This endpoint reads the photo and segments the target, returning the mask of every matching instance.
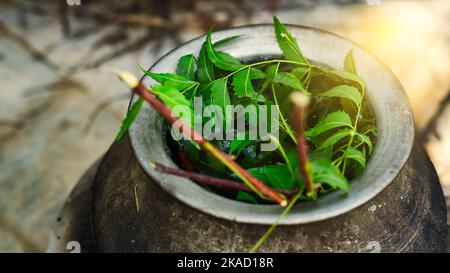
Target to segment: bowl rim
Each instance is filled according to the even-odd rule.
[[[345,44],[362,53],[381,69],[382,74],[388,77],[387,81],[394,91],[394,99],[397,107],[392,118],[404,121],[397,130],[398,135],[394,144],[398,144],[394,165],[390,169],[381,170],[380,181],[376,182],[370,190],[358,190],[357,198],[349,199],[335,192],[322,197],[317,201],[310,201],[295,205],[289,214],[278,223],[282,225],[302,224],[325,220],[343,214],[364,204],[376,196],[396,178],[408,159],[414,142],[414,121],[409,100],[402,86],[391,70],[373,55],[360,46],[344,37],[325,30],[297,25],[285,24],[295,37],[298,32],[308,33],[319,38],[330,37]],[[148,121],[143,120],[144,116],[158,119],[161,124],[150,124],[152,129],[162,124],[162,118],[158,117],[155,111],[148,107],[146,111],[141,111],[129,130],[130,142],[139,163],[146,173],[167,192],[183,203],[210,215],[221,218],[242,223],[263,224],[273,224],[283,210],[279,205],[250,204],[229,199],[207,191],[190,180],[158,173],[148,166],[151,142],[143,140],[145,135],[142,131],[145,126],[149,127]],[[273,32],[273,24],[256,24],[229,28],[214,32],[213,37],[227,37],[242,33],[250,33],[257,28],[266,31],[268,27]],[[193,44],[204,41],[205,34],[186,42],[166,53],[148,69],[152,70],[160,66],[167,59],[178,53],[188,54],[198,52],[199,48],[194,48],[190,52],[182,50]],[[364,180],[366,174],[353,180],[350,184]],[[141,80],[145,83],[151,83],[151,79],[144,75]],[[377,143],[372,158],[381,149]],[[129,108],[137,98],[133,95],[130,101]],[[234,47],[225,47],[226,52]],[[378,124],[378,113],[374,113]],[[160,138],[165,139],[165,135],[161,134]],[[174,165],[170,158],[169,164]],[[167,148],[160,147],[161,151]],[[369,160],[367,170],[371,162]],[[382,116],[387,114],[381,112]]]

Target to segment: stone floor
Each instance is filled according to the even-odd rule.
[[[368,5],[377,1],[265,1],[248,0],[241,4],[234,1],[180,1],[169,6],[144,7],[143,11],[158,12],[156,16],[132,16],[122,13],[118,16],[100,4],[87,4],[82,0],[80,6],[68,6],[62,1],[5,1],[0,4],[0,252],[45,251],[49,234],[57,213],[77,180],[90,165],[105,152],[114,139],[127,106],[128,96],[122,84],[100,68],[107,65],[139,73],[138,63],[147,68],[166,52],[178,44],[204,33],[213,23],[217,28],[245,24],[270,22],[273,12],[284,22],[312,26],[332,31],[361,44],[389,66],[402,82],[411,100],[416,120],[418,136],[423,142],[437,170],[449,204],[450,200],[450,161],[446,158],[450,152],[450,43],[450,0],[408,1],[392,1],[382,0],[380,5]],[[119,7],[127,8],[128,1],[112,1]]]

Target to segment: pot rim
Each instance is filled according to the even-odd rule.
[[[396,178],[409,157],[414,141],[414,122],[409,100],[401,84],[391,71],[374,56],[352,41],[330,32],[316,28],[287,24],[290,31],[298,40],[305,55],[313,61],[336,67],[339,61],[342,65],[347,50],[353,48],[358,72],[367,84],[366,93],[373,109],[377,121],[378,135],[374,151],[369,160],[364,174],[350,181],[350,192],[346,197],[336,191],[326,195],[315,201],[303,202],[294,206],[290,212],[280,221],[279,225],[302,224],[325,220],[345,213],[364,204],[376,196]],[[210,215],[242,223],[273,224],[284,209],[278,205],[250,204],[226,198],[206,190],[190,180],[156,172],[147,164],[151,161],[157,161],[163,164],[176,166],[168,154],[165,142],[165,134],[154,134],[155,131],[162,130],[162,119],[146,103],[129,130],[130,142],[139,163],[146,173],[167,192],[182,202]],[[228,52],[237,57],[242,58],[269,53],[269,55],[281,55],[274,37],[272,24],[260,24],[229,28],[213,33],[213,41],[236,35],[242,36],[221,47],[221,50]],[[155,72],[167,72],[174,71],[179,57],[189,53],[197,54],[206,36],[202,35],[185,43],[170,51],[153,64],[149,70]],[[142,80],[146,86],[155,82],[145,75]],[[137,98],[133,95],[130,101],[130,106]],[[254,47],[254,42],[258,42],[258,48]]]

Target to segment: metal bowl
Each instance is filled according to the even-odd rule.
[[[409,156],[412,148],[414,137],[414,122],[408,98],[398,80],[389,69],[373,56],[359,46],[346,39],[325,31],[301,26],[288,25],[289,31],[296,37],[303,52],[311,61],[337,68],[342,68],[344,58],[349,49],[353,49],[358,73],[366,82],[367,86],[366,96],[370,102],[376,117],[378,132],[377,142],[373,154],[368,162],[365,173],[350,182],[350,193],[345,196],[337,191],[322,197],[316,201],[305,202],[295,205],[291,211],[280,223],[285,225],[309,223],[334,217],[347,212],[365,203],[377,195],[396,178]],[[152,160],[167,165],[175,166],[168,152],[162,118],[146,104],[129,130],[130,140],[138,161],[147,174],[166,191],[187,205],[214,216],[242,223],[271,224],[278,218],[283,209],[277,205],[262,205],[250,204],[232,200],[207,191],[195,183],[189,180],[156,172],[147,164]],[[272,25],[252,25],[215,32],[212,37],[213,41],[232,36],[241,36],[219,48],[241,59],[254,58],[260,56],[274,56],[282,54],[275,39]],[[153,72],[174,72],[179,58],[183,55],[192,53],[197,54],[205,38],[203,36],[190,41],[171,51],[160,59],[149,70]],[[156,82],[145,76],[142,81],[147,86]]]

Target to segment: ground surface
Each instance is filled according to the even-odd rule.
[[[382,1],[380,6],[372,6],[363,1],[351,4],[359,1],[243,1],[242,5],[235,1],[153,1],[153,6],[136,1],[109,1],[105,4],[92,4],[82,0],[80,6],[69,6],[63,1],[1,1],[0,7],[0,251],[45,251],[48,241],[48,236],[57,214],[73,186],[86,169],[107,150],[114,138],[127,107],[128,97],[122,84],[100,69],[104,65],[122,68],[138,74],[137,64],[147,67],[176,45],[202,34],[213,24],[218,28],[253,23],[269,23],[274,10],[283,22],[312,26],[332,31],[353,40],[369,50],[390,67],[403,84],[411,100],[416,120],[418,136],[423,142],[437,170],[449,205],[450,201],[450,121],[450,4],[449,0],[419,1]]]

